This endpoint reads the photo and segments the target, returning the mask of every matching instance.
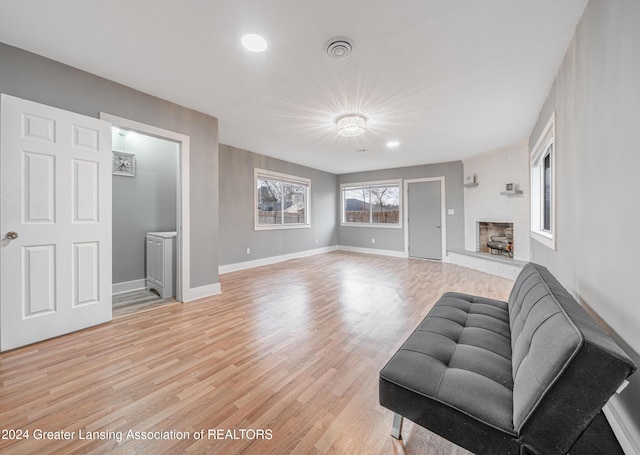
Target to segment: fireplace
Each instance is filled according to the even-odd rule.
[[[507,256],[512,258],[514,249],[513,223],[493,222],[478,222],[478,240],[477,251],[487,253]]]

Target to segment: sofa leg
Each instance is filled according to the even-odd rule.
[[[403,416],[399,415],[400,414],[395,413],[393,418],[393,422],[391,435],[396,439],[401,440],[402,438],[402,434],[401,436],[403,421]]]

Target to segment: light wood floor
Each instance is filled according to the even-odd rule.
[[[512,282],[450,264],[336,252],[220,276],[223,294],[185,304],[173,303],[119,318],[110,323],[0,355],[0,429],[29,430],[29,440],[0,440],[0,453],[21,454],[287,454],[464,454],[469,453],[406,421],[403,444],[389,437],[392,414],[378,404],[378,374],[382,367],[443,292],[452,290],[506,299]],[[136,432],[188,432],[190,439],[157,439],[158,433],[146,440],[126,439],[128,430]],[[72,440],[36,440],[37,430],[74,432]],[[123,432],[123,442],[116,441],[117,433],[104,434],[105,440],[79,439],[79,432]],[[209,439],[207,430],[223,430],[220,435],[245,439]],[[196,441],[193,434],[203,430],[204,438]],[[256,439],[262,430],[266,438]]]
[[[140,290],[117,294],[112,297],[112,315],[114,319],[126,315],[155,307],[161,305],[177,301],[172,297],[163,299],[157,294],[146,289],[142,289]]]

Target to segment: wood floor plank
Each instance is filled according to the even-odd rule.
[[[184,304],[171,301],[142,312],[126,314],[107,324],[0,354],[0,429],[29,430],[30,439],[0,439],[1,454],[176,454],[282,454],[464,454],[468,453],[409,421],[404,426],[404,441],[398,442],[389,436],[392,414],[378,404],[378,372],[444,291],[459,291],[505,300],[513,282],[447,263],[334,252],[220,276],[223,294]],[[70,440],[38,439],[39,431],[74,433]],[[128,431],[137,432],[137,437],[127,438]],[[86,438],[91,433],[104,438]],[[175,437],[183,432],[188,438]]]

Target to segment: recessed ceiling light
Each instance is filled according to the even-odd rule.
[[[267,43],[265,39],[258,35],[254,34],[247,34],[242,37],[241,41],[243,46],[248,50],[252,52],[263,52],[267,47]]]
[[[396,148],[400,145],[399,141],[390,141],[386,143],[386,146],[389,148]]]

